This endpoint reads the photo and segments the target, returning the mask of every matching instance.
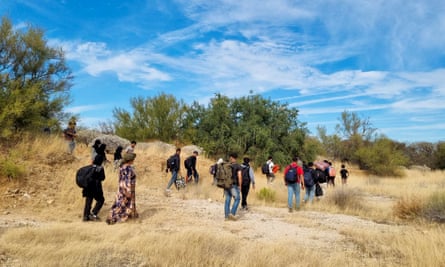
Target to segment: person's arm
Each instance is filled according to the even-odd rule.
[[[242,181],[242,170],[240,169],[238,169],[237,173],[238,183],[238,187],[241,187]]]
[[[252,187],[255,191],[255,182],[254,173],[252,169],[253,168],[249,168],[249,175],[252,186]]]

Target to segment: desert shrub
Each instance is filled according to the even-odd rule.
[[[345,210],[343,209],[349,208],[354,209],[362,206],[361,203],[362,200],[357,190],[347,189],[343,189],[343,188],[339,190],[336,190],[331,194],[328,195],[328,200],[331,204],[332,203],[341,209]]]
[[[421,199],[417,197],[411,196],[407,197],[405,197],[397,201],[393,208],[393,212],[396,217],[403,219],[412,220],[418,218],[422,213],[423,207],[424,205]]]
[[[425,203],[424,208],[422,213],[423,217],[427,219],[432,221],[445,222],[445,192],[437,192],[433,194],[432,194]]]
[[[18,163],[11,158],[6,158],[0,161],[0,174],[5,177],[7,177],[10,179],[18,179],[24,176],[26,172],[26,169],[24,165]]]
[[[269,188],[262,188],[257,194],[257,196],[259,200],[263,200],[267,202],[274,202],[276,199],[276,192],[273,190]]]
[[[403,173],[399,167],[400,166],[405,166],[408,160],[404,154],[400,150],[394,142],[389,139],[385,138],[381,138],[376,141],[372,146],[367,146],[359,148],[355,154],[355,155],[359,162],[360,168],[367,170],[371,174],[379,176],[403,176]]]

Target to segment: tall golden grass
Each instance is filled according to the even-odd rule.
[[[256,191],[251,190],[248,201],[252,216],[246,216],[240,222],[225,222],[223,215],[223,198],[221,190],[211,185],[212,180],[207,170],[214,160],[198,157],[198,166],[201,176],[200,185],[189,185],[186,190],[174,191],[172,198],[165,197],[163,193],[171,174],[165,172],[165,159],[175,151],[156,146],[136,147],[137,203],[141,218],[126,223],[109,226],[104,222],[84,223],[81,219],[84,200],[81,196],[81,190],[74,184],[74,174],[79,167],[90,163],[90,147],[78,146],[73,157],[66,154],[64,139],[57,137],[26,138],[13,148],[15,155],[20,155],[28,170],[27,178],[6,181],[6,177],[1,177],[1,192],[20,187],[20,193],[14,196],[3,196],[0,219],[0,266],[345,266],[445,266],[445,257],[443,250],[445,239],[444,226],[425,220],[415,212],[414,218],[403,217],[415,206],[429,201],[432,195],[445,193],[445,174],[439,171],[431,172],[408,171],[405,178],[390,177],[386,178],[371,177],[348,165],[351,175],[346,186],[342,186],[338,178],[336,187],[325,188],[325,196],[312,204],[303,205],[301,210],[292,214],[287,213],[287,190],[279,173],[274,185],[268,185],[265,178],[258,169],[256,173]],[[102,218],[106,217],[117,189],[117,173],[109,163],[105,168],[107,177],[103,184],[106,202],[100,214]],[[292,227],[305,229],[313,234],[292,236],[277,240],[258,229],[258,234],[246,235],[246,231],[255,233],[255,228],[264,225],[275,231],[289,231]],[[265,201],[256,194],[264,188],[275,193],[275,201]],[[274,220],[284,221],[289,229],[275,229]],[[315,235],[317,231],[333,237],[326,237],[329,246],[318,245],[325,237]],[[262,215],[263,224],[257,224],[255,214]],[[29,225],[20,222],[34,220],[37,225]],[[22,198],[25,192],[31,198]],[[358,219],[363,221],[360,225],[355,224]]]

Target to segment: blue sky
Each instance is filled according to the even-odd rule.
[[[74,101],[66,110],[80,115],[80,124],[91,127],[112,119],[112,111],[116,106],[130,111],[130,97],[154,97],[161,92],[172,94],[190,104],[196,100],[205,105],[216,92],[231,97],[247,96],[249,91],[300,109],[299,121],[306,122],[313,136],[318,125],[325,127],[332,134],[343,110],[353,111],[363,118],[368,118],[379,133],[398,141],[409,142],[445,140],[445,5],[439,0],[412,1],[394,0],[332,0],[316,1],[264,0],[130,0],[126,1],[42,0],[1,0],[0,13],[9,17],[19,30],[29,24],[43,29],[49,45],[63,48],[75,78],[71,93]]]

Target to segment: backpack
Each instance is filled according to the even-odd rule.
[[[214,164],[209,167],[209,172],[211,175],[215,175],[216,173],[216,169],[217,165],[216,167],[217,164]]]
[[[286,182],[291,183],[296,183],[297,181],[297,168],[295,167],[290,166],[290,167],[285,175],[285,178]]]
[[[251,181],[250,172],[250,166],[244,166],[243,164],[242,169],[242,185],[249,185]]]
[[[191,157],[189,157],[184,161],[184,165],[186,169],[190,169],[192,166],[192,161]]]
[[[331,166],[330,168],[329,166],[329,176],[331,177],[335,177],[336,176],[336,172],[335,168]]]
[[[267,174],[265,175],[269,174],[270,170],[269,168],[269,164],[267,162],[263,164],[261,168],[263,174]]]
[[[313,169],[309,168],[305,169],[304,170],[304,181],[305,187],[311,187],[315,184],[313,176]]]
[[[175,155],[173,155],[171,156],[167,159],[166,165],[168,170],[169,168],[170,172],[171,170],[175,169],[176,165],[175,167]]]
[[[96,166],[90,165],[86,165],[88,166],[81,167],[76,173],[76,184],[81,188],[87,188],[89,184],[93,181],[93,175],[96,170]]]
[[[324,171],[317,168],[315,171],[316,173],[316,182],[319,183],[326,183],[327,181],[327,179],[326,175]]]
[[[216,169],[216,186],[224,189],[229,189],[231,188],[233,184],[232,173],[232,167],[230,163],[220,163],[222,164],[217,164]]]

